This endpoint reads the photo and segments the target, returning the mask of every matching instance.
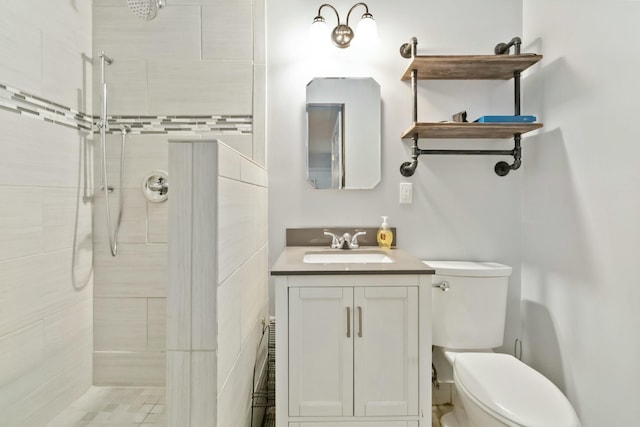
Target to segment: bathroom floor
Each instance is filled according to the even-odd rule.
[[[47,427],[130,427],[134,426],[165,427],[165,388],[136,388],[114,387],[91,387],[86,393],[73,403],[48,424]]]

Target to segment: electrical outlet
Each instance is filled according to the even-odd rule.
[[[400,204],[411,204],[412,202],[412,194],[413,192],[412,183],[404,182],[405,183],[400,183],[399,190],[399,200]]]

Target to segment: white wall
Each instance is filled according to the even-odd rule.
[[[514,266],[514,272],[510,284],[508,319],[505,347],[509,352],[519,331],[520,269],[520,195],[522,172],[517,171],[502,179],[493,172],[495,162],[509,158],[476,156],[438,157],[421,157],[417,173],[409,179],[399,174],[399,164],[409,160],[410,141],[402,142],[398,136],[411,124],[412,95],[409,83],[399,80],[409,62],[398,54],[399,47],[413,36],[419,38],[418,52],[424,54],[492,54],[495,44],[521,34],[522,11],[521,2],[509,0],[469,1],[452,2],[445,0],[423,2],[404,0],[393,2],[378,0],[367,2],[378,26],[381,44],[374,52],[360,51],[354,46],[341,51],[334,47],[327,58],[314,59],[308,51],[307,34],[319,4],[289,0],[268,2],[268,121],[270,194],[269,198],[270,262],[274,262],[284,246],[286,227],[379,226],[381,214],[390,216],[390,225],[398,227],[398,246],[423,259],[452,259],[491,260]],[[305,87],[312,77],[371,76],[380,84],[382,100],[382,181],[375,189],[354,191],[313,190],[305,179]],[[423,121],[449,120],[452,114],[466,109],[472,118],[487,114],[513,114],[513,82],[456,81],[420,81],[419,119]],[[513,141],[478,141],[440,141],[439,146],[502,148],[512,148]],[[398,205],[398,184],[405,181],[414,183],[414,205]],[[344,17],[353,2],[341,0],[333,3]],[[329,25],[335,25],[335,17],[328,11],[325,17]],[[536,114],[524,99],[523,113]],[[437,142],[422,141],[421,145],[435,147]],[[360,13],[357,8],[351,19]]]
[[[0,292],[0,425],[7,427],[44,425],[90,387],[92,375],[92,307],[93,285],[91,217],[91,158],[92,146],[91,135],[65,126],[44,121],[41,116],[31,116],[12,112],[16,99],[2,95],[0,111]],[[0,83],[82,113],[91,113],[91,2],[7,0],[0,3]]]
[[[640,410],[635,401],[640,375],[637,365],[640,352],[639,315],[640,291],[637,276],[640,199],[640,171],[635,164],[640,152],[634,127],[639,109],[637,68],[640,63],[640,34],[637,30],[640,3],[633,1],[527,1],[524,8],[524,38],[545,55],[527,88],[528,100],[537,104],[545,125],[544,131],[525,145],[523,216],[523,242],[522,297],[524,359],[550,378],[569,396],[585,427],[638,425]]]

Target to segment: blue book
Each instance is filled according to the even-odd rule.
[[[507,122],[508,123],[512,122],[521,123],[530,123],[536,121],[536,117],[531,115],[522,115],[518,116],[510,115],[512,116],[504,115],[490,115],[486,116],[482,116],[474,121],[481,123],[503,123]]]

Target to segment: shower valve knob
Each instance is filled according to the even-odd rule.
[[[142,187],[143,193],[148,200],[155,203],[159,203],[167,200],[169,187],[168,182],[168,174],[164,171],[157,170],[151,173],[143,180]]]

